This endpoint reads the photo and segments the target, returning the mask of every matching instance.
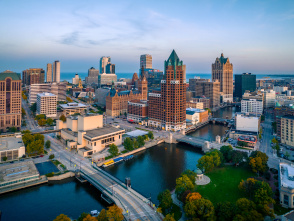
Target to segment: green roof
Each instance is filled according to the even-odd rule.
[[[21,80],[20,74],[18,73],[17,73],[10,71],[3,71],[5,72],[1,72],[0,75],[0,80],[2,81],[6,79],[7,77],[11,77],[13,81],[14,80]]]
[[[281,107],[280,103],[277,101],[276,100],[276,105],[274,106],[278,107]]]
[[[221,53],[221,57],[219,59],[221,63],[221,64],[225,64],[226,63],[228,58],[224,58],[223,53]]]
[[[179,58],[174,49],[166,62],[165,60],[165,66],[182,66],[183,64],[183,63]]]

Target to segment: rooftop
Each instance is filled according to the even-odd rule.
[[[20,74],[7,70],[5,71],[0,73],[0,80],[2,80],[2,81],[6,79],[7,77],[11,77],[13,81],[14,80],[21,80]]]
[[[206,110],[194,108],[186,108],[186,114],[191,115],[193,115],[195,113],[201,113],[206,111]]]
[[[280,171],[280,181],[281,187],[284,187],[293,189],[294,187],[294,169],[291,165],[284,163],[280,163],[279,167]]]
[[[294,116],[281,116],[281,118],[290,119],[290,120],[294,120]]]
[[[136,130],[132,131],[125,134],[128,135],[130,137],[136,137],[148,134],[148,132],[141,130]]]
[[[86,135],[85,136],[89,137],[91,139],[101,136],[102,136],[114,133],[120,132],[124,132],[124,130],[122,129],[117,128],[110,126],[106,126],[104,127],[95,129],[86,131]]]
[[[64,109],[71,109],[85,107],[85,108],[88,106],[81,103],[69,103],[67,104],[60,104],[59,106]]]
[[[71,135],[75,137],[78,137],[78,132],[75,132],[67,128],[66,128],[62,129],[62,130]]]
[[[45,92],[37,94],[37,96],[44,97],[48,97],[57,96],[55,94],[47,92]]]
[[[19,138],[13,137],[1,137],[0,140],[0,151],[8,150],[17,149],[21,147],[24,147],[24,144],[23,144],[21,136]]]
[[[25,161],[27,162],[23,162],[11,164],[7,164],[3,166],[0,167],[0,183],[16,180],[22,178],[31,176],[35,175],[39,175],[39,173],[33,161]]]
[[[258,118],[262,115],[259,113],[248,113],[250,112],[245,113],[241,112],[237,112],[236,114],[235,112],[235,116],[237,116],[241,115],[243,117],[251,117],[252,118],[253,117]]]

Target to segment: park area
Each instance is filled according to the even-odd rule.
[[[227,201],[234,203],[240,198],[246,197],[246,193],[238,189],[238,186],[242,180],[245,180],[250,177],[254,177],[256,174],[249,169],[245,166],[241,165],[237,167],[233,166],[225,166],[220,168],[216,168],[210,172],[205,174],[211,179],[211,182],[204,186],[197,186],[197,190],[203,197],[209,199],[214,205],[218,202],[222,202]]]

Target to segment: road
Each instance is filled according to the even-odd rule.
[[[80,156],[75,152],[71,152],[59,141],[55,139],[46,133],[45,140],[51,140],[51,153],[54,153],[57,158],[70,170],[74,171],[78,169],[82,171],[96,181],[106,189],[114,193],[114,201],[119,201],[123,204],[123,208],[122,208],[127,215],[126,218],[130,220],[161,220],[160,215],[156,212],[156,208],[150,207],[148,199],[140,199],[134,190],[127,190],[120,185],[117,180],[111,178],[103,173],[98,171],[92,167],[92,162],[88,159],[86,159]],[[26,117],[27,119],[27,128],[25,128],[35,132],[43,130],[38,128],[36,123],[30,113],[27,103],[23,102],[23,106],[27,113]]]

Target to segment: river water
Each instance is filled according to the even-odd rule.
[[[29,188],[0,196],[0,209],[2,212],[2,221],[19,220],[27,221],[34,220],[52,220],[58,215],[62,213],[76,219],[83,212],[89,212],[95,209],[100,210],[108,206],[100,198],[100,192],[88,184],[82,184],[73,179],[70,179],[65,181],[54,184],[45,185]],[[198,159],[203,155],[199,149],[183,144],[160,144],[136,155],[132,160],[114,165],[105,169],[110,173],[123,181],[127,177],[131,178],[132,189],[133,188],[145,196],[150,197],[153,202],[158,203],[157,198],[158,193],[166,189],[173,190],[175,186],[175,179],[186,169],[195,170]],[[219,135],[222,136],[227,128],[220,125],[214,125],[210,124],[189,135],[203,138],[209,140],[215,140],[215,136]],[[230,118],[240,109],[233,107],[228,107],[220,110],[214,113],[214,117],[226,117]]]

